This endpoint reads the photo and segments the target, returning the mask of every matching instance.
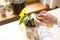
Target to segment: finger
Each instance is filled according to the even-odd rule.
[[[48,20],[44,17],[36,17],[37,19],[43,21],[44,20]]]
[[[42,11],[37,15],[39,16],[41,14],[47,14],[47,12],[46,11]]]
[[[41,21],[35,18],[36,19],[34,19],[36,23],[41,24]]]
[[[37,20],[36,18],[34,19],[36,23],[42,25],[47,25],[39,20]]]
[[[41,11],[40,14],[46,14],[48,12],[44,11]]]
[[[41,25],[45,25],[47,24],[42,22]]]
[[[46,24],[51,22],[48,21],[50,20],[45,20],[47,21],[43,21],[43,23],[47,23]]]
[[[38,14],[39,17],[43,16],[47,16],[49,14]]]
[[[44,15],[41,15],[36,17],[39,21],[40,19],[43,20],[47,20],[48,18],[48,17]]]

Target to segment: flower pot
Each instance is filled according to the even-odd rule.
[[[5,7],[2,5],[0,5],[0,18],[5,17]]]
[[[25,4],[26,0],[23,0],[19,1],[15,1],[11,3],[13,11],[13,13],[19,15],[22,10],[25,6]]]

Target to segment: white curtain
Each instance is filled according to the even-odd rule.
[[[49,3],[50,7],[51,8],[55,8],[56,6],[56,0],[50,0],[50,5]]]
[[[41,2],[45,7],[46,5],[46,0],[40,0],[40,4]]]
[[[40,1],[45,7],[47,3],[48,6],[49,5],[50,8],[55,8],[56,4],[56,0],[40,0]]]

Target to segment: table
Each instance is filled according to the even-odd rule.
[[[27,11],[26,9],[27,13],[30,13],[39,11],[40,13],[41,10],[45,10],[49,8],[47,6],[43,6],[41,3],[37,2],[36,3],[30,4],[26,6]]]
[[[17,20],[19,19],[19,16],[13,13],[13,12],[12,8],[9,12],[8,9],[5,13],[5,16],[3,17],[0,16],[0,25],[6,24]]]
[[[1,26],[0,27],[0,40],[26,40],[26,36],[25,35],[20,29],[19,24],[18,26],[18,21],[15,21]]]
[[[1,19],[3,20],[0,20],[0,25],[2,25],[15,21],[19,19],[19,16],[14,14],[12,14],[9,18],[5,17]]]
[[[56,27],[58,26],[56,25],[55,24],[53,28],[49,28],[50,32],[53,34],[54,40],[60,40],[60,27]]]
[[[0,26],[0,40],[25,40],[26,38],[25,34],[24,33],[20,31],[20,28],[18,24],[18,21],[13,22],[8,24],[6,24],[2,26]],[[49,28],[50,32],[54,35],[55,40],[60,40],[60,28],[55,25],[53,28]]]

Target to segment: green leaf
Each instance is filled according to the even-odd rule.
[[[30,21],[30,22],[34,27],[35,24],[34,19],[31,18]]]
[[[21,19],[20,17],[19,24],[20,25],[22,23],[27,24],[28,20],[29,20],[29,16],[27,15],[23,16]]]
[[[19,19],[19,25],[22,23],[25,17],[25,16]]]
[[[29,19],[29,16],[26,16],[23,22],[24,22],[26,25]]]

